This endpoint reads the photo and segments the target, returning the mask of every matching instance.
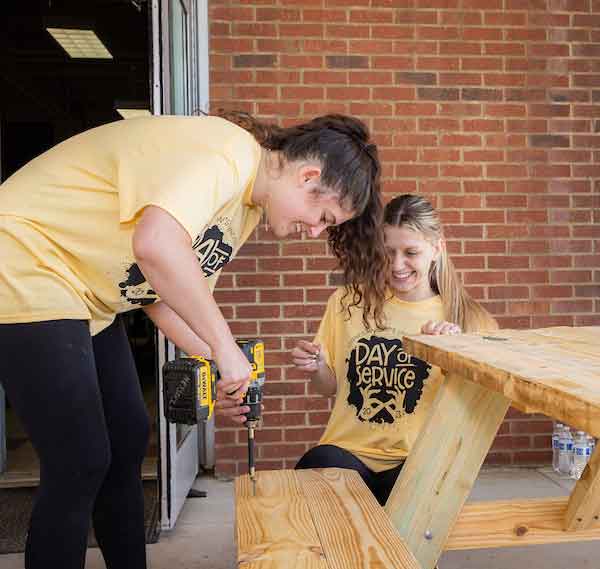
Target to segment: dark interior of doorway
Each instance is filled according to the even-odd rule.
[[[31,159],[70,136],[102,124],[123,119],[115,109],[123,106],[150,109],[150,24],[147,2],[142,0],[24,0],[0,3],[0,172],[2,181]],[[0,475],[0,553],[19,551],[23,549],[39,465],[26,435],[7,402],[7,432],[8,468],[5,475]],[[151,439],[144,466],[147,527],[147,541],[156,541],[159,525],[156,351],[154,328],[141,311],[135,311],[125,316],[130,342],[153,427]],[[48,26],[92,29],[111,54],[113,59],[72,59],[47,31]]]

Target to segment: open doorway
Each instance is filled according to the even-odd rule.
[[[143,0],[28,0],[24,2],[3,2],[0,8],[0,180],[4,180],[28,161],[58,143],[84,130],[140,113],[151,113],[152,32],[148,3]],[[157,358],[156,335],[153,326],[140,310],[124,316],[152,426],[152,434],[143,469],[147,497],[149,501],[147,516],[151,525],[149,539],[158,531],[160,514],[158,482]],[[1,510],[6,513],[12,507],[10,500],[20,492],[24,496],[32,492],[39,480],[39,464],[26,434],[8,402],[4,405],[2,401],[0,432],[1,444],[5,445],[5,455],[0,467]],[[19,551],[25,538],[13,529],[9,537],[0,535],[0,552]],[[20,510],[13,521],[0,520],[0,531],[25,518]],[[26,501],[13,507],[28,507]],[[10,497],[7,489],[15,490]]]

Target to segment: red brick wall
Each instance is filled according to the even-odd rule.
[[[211,35],[211,105],[246,109],[265,119],[289,123],[329,111],[356,114],[368,123],[381,149],[386,193],[419,192],[428,195],[442,212],[451,253],[471,293],[483,302],[504,327],[600,324],[600,182],[600,49],[600,0],[213,0],[210,7]],[[217,296],[237,335],[261,336],[267,341],[268,383],[264,426],[259,435],[260,468],[292,467],[299,456],[317,440],[328,418],[329,401],[311,393],[304,377],[289,366],[288,352],[297,339],[312,337],[335,279],[327,272],[334,266],[323,241],[273,241],[261,228],[222,278]],[[511,410],[487,460],[505,464],[539,463],[548,461],[550,423],[545,417],[525,416]],[[219,420],[217,456],[219,472],[235,473],[245,471],[245,433]]]

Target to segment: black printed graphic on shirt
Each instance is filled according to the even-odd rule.
[[[406,353],[403,349],[401,339],[389,339],[373,335],[369,338],[364,337],[358,340],[352,349],[347,360],[348,366],[347,379],[349,383],[350,392],[347,400],[349,404],[356,407],[357,418],[363,422],[376,423],[392,423],[406,415],[413,413],[421,397],[425,382],[429,377],[431,365]]]
[[[205,276],[209,277],[218,271],[232,259],[233,248],[225,240],[224,233],[216,223],[197,237],[192,245],[197,255]],[[131,304],[144,306],[156,302],[158,296],[152,289],[136,263],[132,263],[126,270],[126,275],[123,281],[119,283],[121,295]],[[220,224],[227,230],[231,220],[220,218]]]
[[[125,298],[130,304],[145,306],[154,303],[157,299],[157,295],[152,289],[136,263],[132,263],[126,270],[127,275],[124,281],[120,282],[119,286],[121,290],[121,296]]]
[[[196,252],[205,276],[209,277],[218,271],[231,260],[233,250],[231,246],[225,242],[223,232],[218,225],[213,225],[202,234],[197,237],[193,244],[193,248]]]

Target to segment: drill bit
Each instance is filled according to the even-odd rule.
[[[248,421],[248,456],[249,476],[252,482],[252,495],[255,496],[256,494],[256,478],[254,458],[254,444],[255,426],[254,421]]]

